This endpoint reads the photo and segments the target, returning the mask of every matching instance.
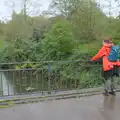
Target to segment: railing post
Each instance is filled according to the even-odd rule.
[[[37,70],[36,75],[36,90],[39,91],[39,79],[38,74],[39,74]]]
[[[7,84],[8,96],[10,95],[9,84],[7,80]],[[8,74],[9,76],[9,71],[7,71],[7,78],[9,78],[9,77]]]
[[[14,90],[15,88],[15,74],[13,70],[12,75],[12,81],[13,79],[12,83],[13,85],[12,84]],[[15,92],[12,94],[15,95]]]
[[[51,66],[52,65],[48,64],[48,94],[51,94],[51,81],[50,77],[51,73]]]
[[[56,92],[58,88],[57,87],[58,81],[57,70],[55,70],[55,90]]]
[[[1,95],[3,96],[4,95],[3,90],[3,81],[2,76],[2,72],[0,72],[1,78],[1,89],[0,87],[1,91]]]
[[[41,73],[42,71],[41,76],[42,89],[42,95],[44,92],[44,77],[42,76],[44,76],[43,72],[44,74],[44,70],[43,67]]]

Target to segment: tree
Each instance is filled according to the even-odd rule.
[[[12,20],[10,20],[7,24],[6,28],[5,29],[6,40],[11,41],[12,40],[16,40],[18,38],[27,38],[31,37],[32,31],[32,30],[31,26],[28,25],[24,19],[24,16],[22,14],[18,14],[14,12],[12,16]]]
[[[88,43],[93,41],[96,40],[97,34],[95,33],[96,31],[96,26],[98,22],[97,23],[98,18],[96,17],[100,17],[102,16],[104,20],[104,18],[105,16],[97,5],[95,1],[93,0],[79,0],[81,1],[75,0],[53,0],[53,4],[52,5],[56,7],[60,13],[66,17],[66,19],[67,19],[72,23],[74,30],[75,31],[73,31],[77,40],[81,43]]]
[[[9,7],[12,11],[13,13],[15,10],[15,1],[13,0],[5,0],[4,3],[5,5]]]
[[[72,33],[72,27],[70,23],[66,20],[65,19],[63,20],[59,20],[53,25],[51,30],[49,30],[51,31],[47,33],[44,39],[42,44],[43,46],[43,52],[46,60],[59,60],[67,58],[67,56],[71,55],[75,47],[76,41],[75,42],[74,37]]]
[[[19,37],[20,38],[28,38],[26,39],[30,38],[35,40],[38,41],[44,38],[44,36],[45,32],[49,30],[49,23],[50,25],[49,19],[44,16],[41,16],[43,15],[36,17],[38,16],[34,17],[26,16],[26,20],[25,21],[24,16],[21,12],[21,14],[19,14],[15,12],[13,12],[12,16],[12,20],[11,20],[7,23],[5,28],[4,31],[6,36],[6,40],[10,41],[13,40],[14,40]]]
[[[115,0],[115,1],[118,5],[116,9],[118,8],[118,16],[117,16],[120,20],[120,1],[119,0]]]
[[[38,41],[43,39],[44,38],[44,34],[49,30],[50,23],[49,19],[42,15],[41,16],[35,17],[29,17],[29,20],[26,22],[31,26],[33,33],[32,34],[32,38],[38,42]]]

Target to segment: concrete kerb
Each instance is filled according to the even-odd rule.
[[[98,95],[102,94],[103,90],[102,88],[93,88],[89,89],[77,90],[66,91],[54,93],[52,91],[51,94],[44,94],[42,95],[38,93],[37,94],[25,95],[11,96],[1,97],[0,100],[0,108],[6,108],[19,104],[25,104],[32,103],[41,102],[55,100],[65,99],[76,98],[85,97],[87,96]],[[118,89],[115,91],[120,92],[120,88],[116,88]]]

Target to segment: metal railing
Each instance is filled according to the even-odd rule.
[[[71,61],[47,62],[48,61],[44,62],[24,63],[10,63],[6,64],[2,63],[0,64],[1,68],[0,73],[0,95],[3,96],[8,95],[6,96],[13,95],[24,94],[41,92],[41,93],[45,92],[49,93],[53,91],[55,92],[62,91],[79,89],[88,88],[98,87],[102,85],[103,82],[102,81],[103,79],[101,73],[102,70],[101,65],[97,64],[92,64],[88,61]]]

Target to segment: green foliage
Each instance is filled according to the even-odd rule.
[[[46,32],[48,30],[49,26],[49,22],[48,18],[43,17],[45,16],[34,17],[26,16],[26,20],[24,17],[24,15],[20,14],[18,14],[14,12],[12,15],[12,20],[8,21],[8,23],[6,25],[2,24],[3,28],[1,31],[0,29],[1,33],[3,29],[4,33],[5,34],[3,34],[5,38],[5,40],[9,41],[17,39],[29,39],[31,38],[37,41],[38,41],[44,37],[44,32]]]
[[[7,44],[4,48],[0,53],[1,62],[17,62],[28,61],[32,61],[37,60],[38,55],[36,53],[38,52],[36,51],[38,47],[39,48],[38,44],[34,41],[30,40],[26,40],[20,39],[18,40],[14,40],[14,42],[7,43]],[[39,53],[40,55],[40,50]]]
[[[9,41],[14,40],[19,38],[26,39],[24,38],[29,38],[31,36],[32,32],[31,26],[28,25],[24,19],[24,16],[20,14],[13,13],[12,18],[12,20],[8,22],[6,27],[5,28],[5,32],[6,40]]]
[[[76,46],[76,42],[73,35],[72,30],[71,24],[66,20],[61,20],[59,21],[58,21],[53,25],[51,30],[49,30],[51,31],[47,33],[42,43],[43,45],[43,51],[45,55],[47,60],[59,60],[64,59],[68,56],[72,54],[73,51]]]
[[[44,38],[44,34],[49,30],[50,26],[49,22],[51,22],[46,18],[44,17],[46,16],[41,16],[37,17],[29,18],[27,21],[29,25],[31,25],[33,33],[32,34],[32,38],[37,41],[38,41]]]
[[[0,62],[20,62],[27,61],[25,62],[40,61],[47,61],[51,60],[58,61],[62,60],[63,61],[74,61],[68,64],[59,63],[59,66],[55,65],[51,65],[51,71],[53,75],[56,70],[60,72],[61,80],[63,82],[69,82],[69,81],[78,83],[81,82],[81,88],[84,87],[84,88],[89,87],[97,86],[101,85],[101,79],[103,78],[98,77],[100,72],[97,67],[94,69],[86,68],[85,65],[90,63],[85,62],[86,60],[90,60],[93,55],[95,55],[101,46],[102,40],[99,40],[105,36],[113,37],[115,43],[120,45],[120,19],[116,18],[109,17],[109,18],[105,15],[97,5],[95,0],[54,0],[53,5],[56,9],[60,11],[61,14],[50,18],[43,15],[39,16],[31,17],[27,15],[25,17],[22,13],[18,14],[14,12],[12,16],[12,20],[11,20],[6,23],[0,21]],[[24,65],[14,66],[14,68],[19,69],[31,68],[38,67],[43,67],[41,64],[22,64]],[[44,69],[47,71],[48,68],[48,66],[44,64]],[[83,61],[83,62],[76,62],[76,60]],[[46,71],[46,77],[47,73]]]

